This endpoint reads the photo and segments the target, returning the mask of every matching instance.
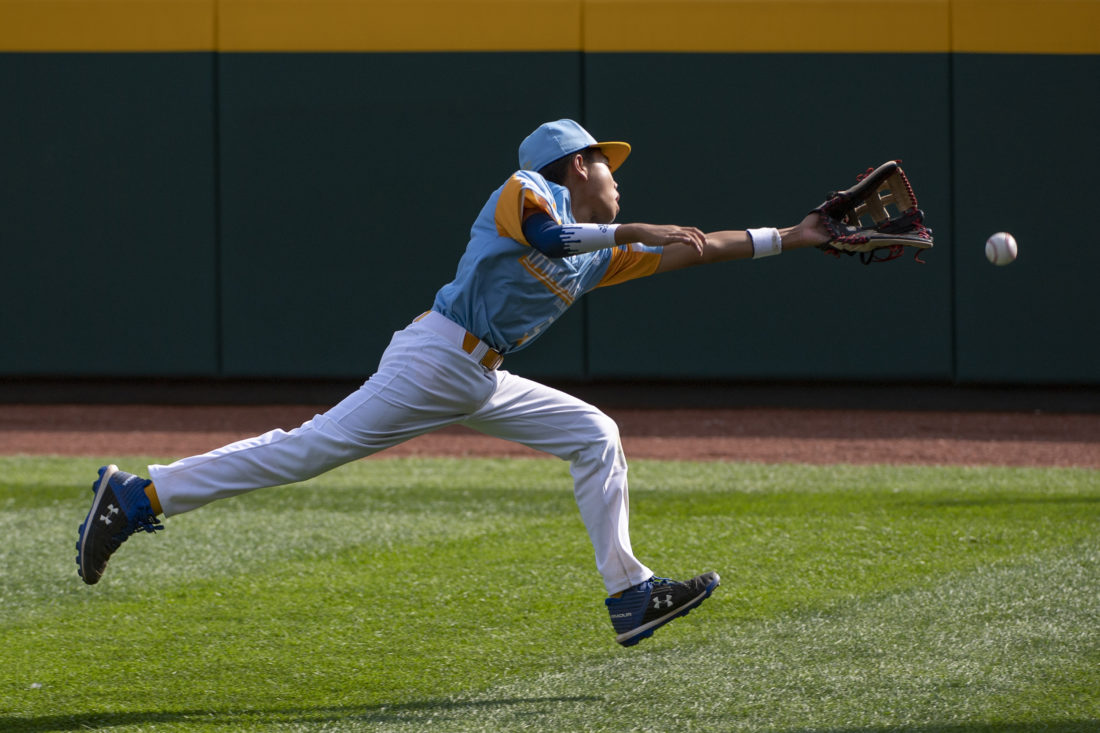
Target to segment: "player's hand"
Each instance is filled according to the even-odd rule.
[[[829,241],[831,237],[822,217],[818,212],[811,212],[797,225],[780,229],[783,251],[793,250],[821,245]]]
[[[816,212],[810,212],[795,228],[795,235],[803,246],[814,246],[828,242],[830,237],[822,216]],[[784,246],[787,246],[788,237],[784,236]]]
[[[621,239],[623,243],[634,242],[650,246],[662,247],[672,245],[685,245],[694,248],[698,254],[702,255],[706,242],[706,235],[699,228],[672,225],[637,224],[623,224],[618,229],[616,236],[617,241]]]

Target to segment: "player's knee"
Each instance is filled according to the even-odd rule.
[[[622,452],[619,429],[617,424],[612,418],[601,412],[594,410],[579,433],[581,444],[575,459],[603,461],[621,459]]]
[[[618,443],[620,436],[618,425],[615,420],[603,412],[593,408],[593,411],[587,417],[586,426],[593,439],[601,442]]]

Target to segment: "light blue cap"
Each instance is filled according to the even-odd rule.
[[[609,168],[613,171],[619,167],[630,153],[631,146],[624,142],[599,142],[578,123],[570,119],[563,119],[542,124],[523,141],[519,148],[519,163],[521,169],[535,171],[564,156],[592,147],[598,147],[609,159]]]

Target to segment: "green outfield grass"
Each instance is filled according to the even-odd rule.
[[[735,731],[867,733],[893,730],[1008,733],[1100,730],[1100,471],[902,467],[826,467],[634,461],[631,468],[634,550],[659,573],[676,577],[715,568],[724,583],[703,607],[629,650],[615,644],[565,464],[552,460],[377,459],[356,463],[299,486],[262,491],[168,520],[166,532],[133,537],[117,554],[99,586],[85,587],[76,574],[74,546],[98,460],[0,458],[0,731],[357,731]],[[115,462],[138,471],[148,460],[133,458]]]

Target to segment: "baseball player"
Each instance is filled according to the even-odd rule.
[[[569,462],[577,501],[608,596],[604,602],[620,645],[631,646],[702,603],[720,583],[718,573],[708,572],[683,582],[658,577],[633,554],[628,531],[627,468],[616,423],[598,409],[574,397],[500,368],[507,355],[531,344],[583,294],[593,289],[704,263],[771,256],[829,240],[817,214],[809,214],[798,226],[704,233],[690,226],[616,223],[620,199],[613,173],[631,153],[627,142],[599,142],[572,119],[539,125],[519,146],[519,168],[489,198],[473,224],[470,239],[453,281],[440,288],[430,309],[394,335],[374,375],[339,404],[290,431],[276,430],[167,465],[148,466],[148,480],[110,466],[100,468],[91,507],[79,531],[77,563],[85,584],[99,581],[111,554],[134,532],[164,529],[158,517],[176,515],[243,492],[302,481],[430,431],[455,423],[547,452]]]

